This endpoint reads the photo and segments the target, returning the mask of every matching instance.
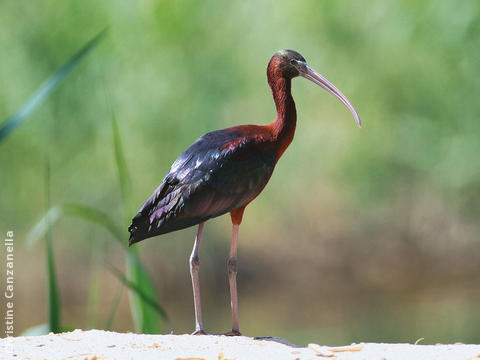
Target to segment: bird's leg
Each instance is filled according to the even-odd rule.
[[[231,303],[232,313],[232,331],[226,334],[227,335],[234,336],[241,335],[239,331],[238,304],[237,284],[236,280],[237,272],[237,250],[238,238],[239,224],[234,224],[233,227],[231,244],[229,258],[227,264],[228,273],[230,290]]]
[[[192,252],[189,260],[193,291],[194,300],[195,316],[195,320],[196,324],[195,331],[192,335],[202,335],[206,334],[203,328],[202,312],[201,307],[200,289],[199,278],[199,269],[200,265],[198,253],[201,240],[202,236],[204,223],[199,224],[199,225]]]

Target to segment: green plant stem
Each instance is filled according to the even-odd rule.
[[[57,284],[53,248],[51,226],[49,225],[45,234],[46,250],[47,271],[48,281],[48,303],[49,323],[50,331],[56,333],[61,332],[60,317],[60,303]],[[47,213],[50,206],[51,199],[50,196],[50,165],[48,159],[46,163],[45,180],[46,208]]]
[[[120,281],[118,288],[115,298],[105,325],[105,330],[111,330],[116,312],[118,308],[121,298],[123,292],[124,284]]]

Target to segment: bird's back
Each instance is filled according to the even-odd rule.
[[[276,153],[269,138],[269,134],[262,126],[247,125],[210,132],[201,137],[178,157],[160,185],[144,204],[134,218],[130,227],[130,245],[146,238],[192,226],[246,205],[260,193],[268,182],[276,163]]]

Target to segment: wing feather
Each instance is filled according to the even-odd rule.
[[[143,205],[133,219],[130,228],[130,245],[146,238],[192,226],[245,205],[255,198],[263,189],[270,177],[275,166],[275,152],[261,148],[258,137],[226,129],[209,133],[201,137],[178,157],[160,185]]]

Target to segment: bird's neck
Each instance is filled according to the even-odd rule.
[[[291,79],[282,77],[274,79],[269,79],[269,84],[271,88],[277,112],[276,118],[272,123],[268,125],[272,133],[274,141],[279,145],[279,157],[281,156],[293,139],[296,126],[296,110],[295,103],[291,94]]]

